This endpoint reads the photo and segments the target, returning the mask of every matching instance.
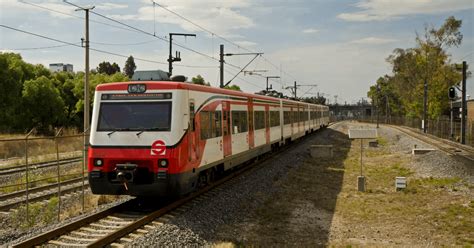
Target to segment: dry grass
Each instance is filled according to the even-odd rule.
[[[15,210],[14,214],[9,218],[13,226],[12,228],[19,228],[23,230],[27,230],[33,227],[48,225],[58,221],[58,206],[59,201],[57,197],[52,197],[47,203],[41,202],[29,204],[29,222],[26,221],[26,206],[23,206]],[[76,197],[62,198],[60,220],[64,220],[83,214],[82,207],[82,197],[80,192],[77,192]],[[102,205],[114,202],[122,198],[122,196],[106,196],[94,195],[85,191],[84,200],[84,211],[86,212],[94,210]]]
[[[379,148],[364,147],[363,170],[367,180],[366,192],[358,192],[357,187],[357,178],[360,174],[360,141],[342,141],[343,135],[328,135],[336,148],[333,159],[307,159],[302,166],[291,171],[284,180],[275,181],[274,185],[279,189],[279,193],[266,200],[261,208],[257,209],[253,220],[245,225],[247,230],[242,231],[245,238],[245,244],[260,246],[294,246],[311,247],[318,246],[341,247],[387,247],[399,246],[410,247],[433,246],[464,246],[471,247],[474,243],[474,215],[473,186],[457,178],[419,178],[407,167],[411,160],[411,154],[390,154],[387,147],[389,142],[379,137]],[[395,179],[398,175],[408,177],[408,189],[401,191],[395,191]]]
[[[0,165],[3,165],[24,163],[24,159],[26,152],[25,148],[27,145],[28,151],[28,155],[32,162],[35,158],[37,162],[56,158],[56,140],[52,137],[31,136],[29,140],[25,143],[24,135],[21,137],[16,137],[0,138],[0,159],[5,160],[12,160],[8,162],[2,162]],[[67,153],[80,151],[83,147],[83,137],[81,136],[74,137],[64,136],[68,134],[63,134],[63,136],[58,137],[57,141],[59,149],[59,153]],[[16,140],[4,140],[6,139],[18,139]]]
[[[338,197],[334,217],[350,229],[350,233],[339,231],[337,227],[332,229],[340,235],[337,239],[330,240],[329,244],[338,246],[343,245],[422,245],[431,244],[436,246],[453,245],[474,245],[474,237],[471,232],[474,228],[474,205],[472,199],[472,188],[458,178],[417,178],[407,165],[410,161],[409,155],[400,155],[384,156],[382,152],[367,152],[370,156],[365,158],[365,175],[367,179],[367,191],[363,193],[357,191],[356,186],[357,177],[360,173],[360,165],[356,159],[360,154],[360,149],[356,141],[352,146],[349,156],[344,163],[345,171],[342,190]],[[404,176],[408,178],[408,189],[396,192],[394,185],[396,176]]]

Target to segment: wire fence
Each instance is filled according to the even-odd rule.
[[[426,121],[426,127],[427,133],[431,134],[440,138],[452,140],[457,142],[461,142],[461,121],[456,119],[451,122],[449,117],[442,117],[434,120],[430,119]],[[393,116],[380,116],[378,121],[382,124],[387,124],[410,127],[417,130],[421,132],[422,122],[422,118],[416,118]],[[474,121],[467,121],[466,130],[466,145],[474,146]],[[371,117],[361,118],[333,117],[332,116],[332,121],[337,121],[349,119],[353,119],[366,122],[373,123],[377,123],[377,119],[376,115]]]
[[[57,220],[61,221],[61,197],[64,191],[71,186],[63,186],[72,181],[77,181],[81,186],[81,197],[82,211],[84,211],[85,206],[85,185],[84,178],[87,177],[86,163],[87,151],[84,146],[84,140],[88,139],[89,135],[85,133],[72,135],[62,135],[62,128],[54,136],[40,137],[33,136],[33,130],[23,137],[8,138],[0,139],[0,170],[1,174],[0,187],[0,197],[9,195],[24,194],[19,200],[23,200],[26,211],[25,222],[30,224],[29,208],[32,203],[33,194],[36,194],[39,189],[47,185],[56,185],[57,189],[56,195],[51,197],[57,197]]]

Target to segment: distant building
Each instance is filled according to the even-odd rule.
[[[49,64],[49,67],[50,71],[55,72],[59,72],[63,71],[68,72],[73,72],[73,66],[72,64],[54,63],[53,64]]]

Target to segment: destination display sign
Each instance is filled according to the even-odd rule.
[[[129,94],[124,94],[120,93],[122,94],[102,94],[101,98],[103,99],[101,100],[156,100],[171,99],[172,97],[172,93],[147,93],[133,94],[135,93]]]

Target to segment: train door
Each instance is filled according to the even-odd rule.
[[[295,134],[294,133],[294,125],[295,121],[294,116],[294,108],[292,107],[291,106],[289,115],[291,126],[291,135]]]
[[[195,134],[196,136],[195,123],[195,106],[194,99],[190,99],[189,102],[189,109],[190,125],[188,133],[188,158],[191,163],[196,160],[197,153],[196,148],[197,144],[196,143],[196,139]]]
[[[223,151],[224,157],[228,156],[232,154],[232,150],[231,141],[232,143],[231,136],[231,130],[230,109],[230,103],[227,101],[223,101],[222,104],[222,113],[223,119],[222,123],[223,133]]]
[[[270,144],[270,120],[269,109],[269,105],[266,105],[265,108],[265,130],[266,144]]]
[[[251,149],[255,147],[254,131],[254,127],[253,108],[253,99],[251,98],[249,98],[248,109],[248,139],[249,149]]]

